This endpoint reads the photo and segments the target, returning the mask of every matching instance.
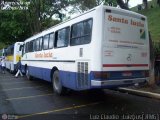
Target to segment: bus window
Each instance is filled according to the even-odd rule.
[[[22,57],[24,54],[24,50],[25,44],[23,44],[23,46],[21,50],[22,50]]]
[[[49,45],[49,49],[53,48],[54,42],[54,33],[52,33],[50,34]]]
[[[79,23],[72,25],[71,30],[71,40],[70,44],[73,46],[74,45],[79,45],[86,44],[90,43],[91,39],[92,24],[92,19],[88,19],[88,20],[83,21]]]
[[[69,37],[70,27],[66,27],[66,28],[60,30],[56,32],[55,37],[55,47],[67,47],[68,45]]]
[[[35,50],[38,51],[40,50],[40,43],[39,39],[36,39],[35,44]]]
[[[48,49],[49,43],[49,35],[45,35],[43,39],[43,49],[46,50]]]
[[[36,40],[33,40],[33,52],[36,51]]]
[[[24,45],[20,45],[19,50],[20,51],[22,51],[23,47],[24,47]]]
[[[22,45],[20,45],[18,51],[21,51],[22,50],[22,46],[21,48]]]
[[[28,46],[29,42],[28,41],[25,45],[25,53],[28,53]]]
[[[14,53],[14,47],[12,47],[11,50],[11,55],[15,54]]]
[[[39,50],[42,50],[43,40],[42,36],[41,38],[40,36],[39,41],[40,42],[39,45],[40,46]]]
[[[33,47],[34,43],[33,45],[34,41],[30,41],[32,42],[29,42],[28,47],[28,52],[33,52],[33,49],[34,45]]]
[[[92,20],[87,20],[89,21],[84,22],[84,36],[91,37],[92,25]],[[90,40],[90,38],[88,38],[86,41],[88,40],[89,42]]]

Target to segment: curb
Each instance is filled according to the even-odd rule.
[[[159,99],[160,101],[160,94],[156,93],[149,92],[138,90],[131,89],[127,88],[120,88],[122,87],[118,88],[118,91],[123,92],[127,92],[131,94],[142,96],[146,97],[151,98]]]

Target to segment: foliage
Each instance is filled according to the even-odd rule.
[[[144,15],[147,16],[148,20],[149,31],[151,32],[151,36],[153,41],[155,42],[159,42],[160,40],[160,24],[157,22],[160,21],[160,16],[159,18],[160,14],[160,9],[158,7],[154,7],[154,8],[146,10],[139,11],[139,13]]]
[[[153,42],[153,46],[155,51],[155,54],[160,54],[160,24],[157,22],[160,21],[160,16],[159,18],[160,14],[160,10],[156,2],[156,0],[154,0],[148,3],[149,7],[150,6],[152,5],[154,7],[146,10],[143,10],[139,11],[139,13],[144,15],[147,16],[148,21],[149,31],[150,31]]]
[[[147,0],[143,0],[143,2],[145,9],[148,9],[148,1]]]
[[[24,16],[24,11],[14,10],[13,11],[9,10],[1,10],[0,13],[0,38],[1,42],[6,43],[4,44],[8,44],[18,41],[23,41],[24,39],[25,38],[29,36],[30,34],[28,32],[29,30],[27,26],[28,26],[28,25]]]
[[[37,33],[43,30],[47,27],[49,27],[58,23],[60,23],[56,20],[52,20],[53,15],[59,14],[58,15],[59,18],[62,22],[63,14],[62,15],[61,10],[66,8],[69,5],[68,0],[34,0],[30,1],[29,5],[26,0],[23,0],[23,5],[25,5],[26,14],[30,28],[30,29],[32,33],[33,34]]]
[[[160,0],[157,0],[157,3],[160,7]]]
[[[118,5],[123,9],[125,9],[129,10],[128,5],[129,0],[125,0],[125,2],[122,0],[116,0]]]
[[[155,56],[160,55],[160,42],[155,42],[153,45]]]
[[[0,50],[4,48],[5,46],[5,44],[1,42],[0,43]]]
[[[31,36],[43,30],[56,24],[60,22],[59,20],[54,20],[52,19],[53,15],[58,14],[58,16],[62,21],[62,14],[60,10],[64,8],[64,9],[70,4],[66,1],[68,0],[31,0],[33,1],[25,0],[16,0],[12,1],[15,4],[13,5],[15,6],[11,5],[3,10],[1,6],[0,15],[0,41],[6,44],[11,44],[17,41],[23,41],[30,36]],[[8,2],[8,0],[7,0],[4,2]]]

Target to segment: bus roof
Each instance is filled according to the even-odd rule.
[[[104,5],[101,5],[97,6],[81,14],[77,16],[62,22],[49,28],[38,33],[26,39],[25,41],[29,41],[33,39],[44,35],[42,34],[45,33],[49,31],[51,29],[56,28],[56,27],[68,22],[77,18],[91,12],[97,9],[102,9],[103,8],[108,9],[112,11],[112,10],[117,11],[117,10],[124,13],[129,13],[135,16],[144,17],[142,18],[146,19],[146,16],[140,14],[135,12],[123,9],[109,6]]]

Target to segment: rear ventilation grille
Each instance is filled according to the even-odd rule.
[[[77,77],[78,83],[78,88],[85,88],[89,86],[89,85],[88,81],[89,83],[88,78],[88,62],[78,62],[78,73]]]

